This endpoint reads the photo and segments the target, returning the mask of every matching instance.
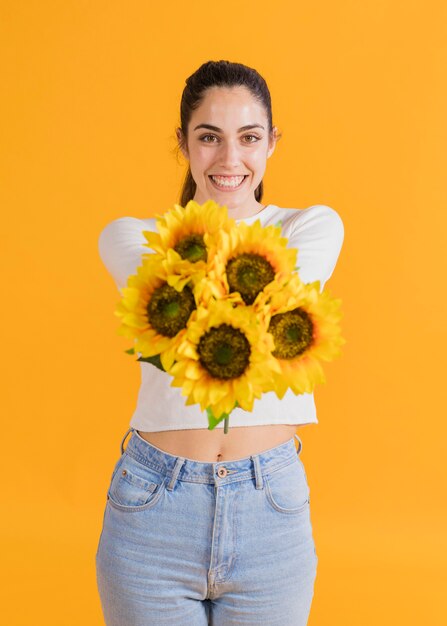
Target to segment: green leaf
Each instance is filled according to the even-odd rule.
[[[213,430],[218,423],[229,416],[230,415],[226,413],[222,413],[220,417],[216,418],[213,413],[209,406],[206,410],[208,418],[209,425],[208,428],[209,430]]]
[[[136,360],[150,363],[152,364],[159,369],[163,371],[166,371],[163,367],[160,358],[160,354],[152,356],[146,357],[141,357],[141,356]]]
[[[129,349],[124,351],[126,353],[131,355],[135,353],[135,351],[134,347],[133,347]]]
[[[233,409],[237,407],[239,403],[235,402],[235,404],[229,413],[222,413],[217,419],[214,415],[212,411],[209,407],[206,410],[209,424],[208,429],[213,430],[218,423],[224,419],[225,419],[224,433],[228,432],[229,417]]]

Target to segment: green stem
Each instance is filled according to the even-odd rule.
[[[224,434],[226,434],[228,433],[229,421],[229,416],[227,416],[224,420]]]

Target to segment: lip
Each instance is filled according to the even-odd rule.
[[[236,176],[244,176],[244,178],[240,184],[236,187],[232,187],[224,188],[219,186],[213,181],[211,177],[213,175],[209,175],[209,179],[214,188],[220,191],[225,192],[230,192],[238,190],[243,186],[248,178],[249,175],[241,175],[243,174],[237,175],[236,174],[229,176],[231,175],[220,175],[216,174],[215,176],[225,176],[229,177]]]

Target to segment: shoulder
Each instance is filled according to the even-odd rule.
[[[155,223],[155,218],[142,219],[133,217],[126,217],[117,218],[107,223],[100,232],[99,239],[101,241],[112,239],[118,239],[141,233],[145,230],[155,231],[156,228]]]
[[[298,230],[302,232],[311,228],[323,230],[329,230],[340,233],[344,233],[344,227],[342,219],[338,212],[333,208],[327,205],[319,204],[315,204],[303,209],[295,208],[285,208],[274,205],[270,205],[269,210],[262,221],[264,225],[276,224],[280,223],[283,231],[283,235],[287,237]]]
[[[316,231],[323,233],[328,232],[343,237],[344,233],[344,225],[341,217],[335,209],[327,205],[317,204],[304,209],[288,208],[279,209],[282,214],[282,220],[285,236],[289,236],[297,232]]]
[[[296,210],[302,219],[318,219],[316,218],[342,222],[339,213],[335,209],[330,206],[321,204],[316,204],[304,209],[298,209]]]

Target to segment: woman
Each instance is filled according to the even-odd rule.
[[[112,473],[96,559],[98,589],[107,626],[146,626],[150,625],[213,626],[260,625],[305,626],[310,610],[317,564],[309,507],[309,487],[300,454],[302,443],[295,430],[306,423],[317,423],[313,394],[294,395],[290,390],[280,401],[272,391],[255,402],[252,414],[237,408],[231,413],[229,431],[224,433],[222,421],[210,432],[206,415],[197,405],[186,406],[179,389],[170,386],[170,377],[147,362],[140,362],[142,377],[137,406],[121,444],[121,454]],[[211,61],[203,64],[186,82],[181,101],[181,127],[177,129],[178,146],[190,164],[179,203],[184,207],[191,198],[201,204],[210,198],[228,208],[229,217],[251,224],[260,218],[262,225],[281,223],[283,235],[289,238],[289,246],[298,249],[299,274],[304,283],[320,280],[321,290],[335,268],[344,237],[343,222],[334,209],[320,204],[299,210],[263,203],[263,178],[268,158],[273,154],[279,136],[273,124],[270,94],[264,79],[253,69],[237,63]],[[148,251],[142,230],[155,230],[155,220],[124,217],[109,223],[100,234],[99,254],[120,290]],[[297,452],[294,436],[300,444]]]

